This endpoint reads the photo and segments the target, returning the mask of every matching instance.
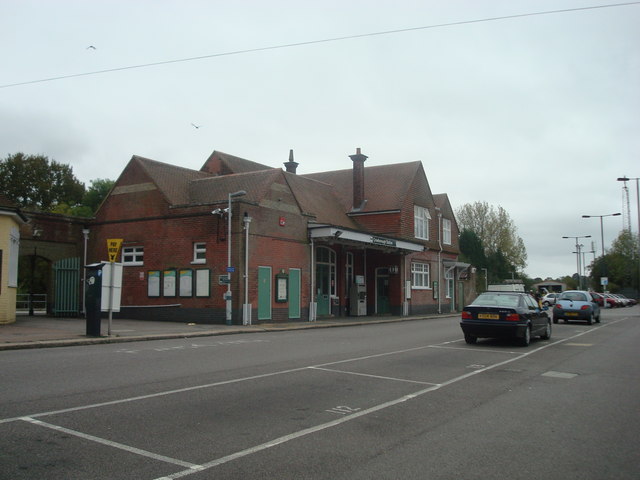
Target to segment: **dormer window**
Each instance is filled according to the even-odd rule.
[[[415,205],[414,206],[414,233],[415,237],[421,239],[425,240],[429,240],[429,222],[431,218],[429,211],[427,208]]]
[[[451,245],[452,241],[451,232],[451,220],[443,218],[442,222],[443,236],[443,243],[447,245]]]

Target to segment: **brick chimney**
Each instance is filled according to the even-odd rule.
[[[365,201],[365,193],[364,188],[365,184],[364,171],[364,163],[368,156],[361,154],[361,149],[357,147],[355,155],[350,155],[350,157],[353,162],[353,208],[354,210],[362,208]]]
[[[285,162],[284,164],[286,168],[286,172],[296,174],[296,171],[299,164],[296,162],[294,160],[293,150],[291,149],[289,154],[289,158],[288,162]]]

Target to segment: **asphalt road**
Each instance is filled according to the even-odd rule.
[[[535,340],[526,348],[509,342],[486,340],[472,346],[465,344],[456,317],[367,326],[234,335],[219,337],[0,352],[0,479],[271,479],[563,479],[638,479],[640,470],[640,450],[637,439],[640,432],[640,307],[603,311],[602,324],[558,324],[550,341]]]

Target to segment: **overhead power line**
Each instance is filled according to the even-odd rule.
[[[177,63],[189,62],[220,57],[238,55],[273,50],[327,43],[369,37],[403,33],[415,31],[481,23],[514,19],[537,16],[567,13],[581,11],[636,5],[640,4],[640,1],[582,7],[526,13],[444,23],[367,33],[321,39],[240,50],[162,61],[106,69],[87,72],[63,75],[8,84],[0,85],[0,89],[55,81],[127,70],[146,68]]]

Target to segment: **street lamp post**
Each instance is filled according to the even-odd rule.
[[[81,302],[82,308],[82,315],[85,316],[86,314],[86,304],[85,306],[86,298],[85,300],[86,292],[86,268],[83,268],[82,293],[82,298]],[[87,245],[89,237],[90,230],[87,228],[83,228],[82,232],[83,236],[84,243],[83,256],[84,254],[83,262],[84,260],[83,267],[87,266]]]
[[[635,180],[636,184],[636,197],[637,203],[638,225],[638,285],[638,289],[640,292],[640,190],[639,183],[640,177],[636,177],[630,178],[625,176],[617,178],[617,181],[621,181],[626,182],[626,181]]]
[[[243,318],[243,325],[251,325],[251,306],[249,303],[249,288],[248,284],[249,266],[249,229],[252,218],[245,212],[243,219],[245,234],[245,252],[244,293]]]
[[[604,247],[603,226],[603,219],[604,217],[615,216],[619,216],[622,214],[618,212],[619,213],[615,213],[603,215],[582,215],[582,218],[600,218],[601,241],[601,246],[602,256],[604,259],[605,252]]]
[[[578,241],[578,239],[583,238],[591,238],[591,235],[588,235],[584,236],[564,236],[561,238],[566,239],[572,238],[575,239],[576,243],[575,245],[576,249],[577,259],[577,264],[578,284],[580,289],[582,289],[582,278],[580,260],[580,247]]]
[[[227,290],[225,295],[226,305],[226,325],[232,325],[232,303],[231,280],[231,274],[234,270],[231,264],[231,251],[232,229],[231,227],[232,223],[232,198],[238,197],[246,195],[247,191],[242,190],[241,190],[228,194],[228,208],[227,212],[228,218],[227,252]]]

